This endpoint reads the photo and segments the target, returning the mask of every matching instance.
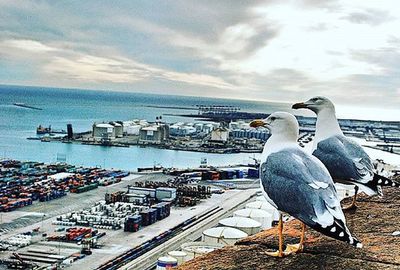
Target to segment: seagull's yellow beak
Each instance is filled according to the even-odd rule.
[[[265,126],[265,124],[264,120],[258,119],[259,120],[254,120],[251,122],[250,123],[250,127],[257,128],[255,127]]]

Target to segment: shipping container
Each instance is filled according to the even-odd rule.
[[[248,171],[248,178],[259,178],[259,169],[251,168],[249,168]]]
[[[156,199],[160,201],[161,201],[164,199],[168,199],[175,200],[176,198],[176,188],[158,187],[160,188],[156,188]]]

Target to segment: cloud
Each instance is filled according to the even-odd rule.
[[[52,47],[37,41],[29,40],[6,40],[0,43],[0,48],[3,47],[8,50],[13,49],[17,49],[26,53],[31,53],[37,56],[41,54],[48,61],[43,67],[43,71],[50,76],[64,77],[68,79],[90,82],[94,82],[131,83],[142,80],[147,80],[156,78],[164,80],[176,81],[188,84],[199,85],[222,89],[232,89],[237,87],[220,78],[213,76],[202,74],[178,72],[162,69],[149,65],[140,63],[131,59],[120,57],[111,57],[97,56],[80,53],[68,49]]]
[[[359,12],[353,12],[343,17],[343,19],[347,20],[354,23],[361,24],[368,24],[374,26],[390,21],[392,19],[390,16],[388,11],[381,10],[375,9],[366,9],[366,10]]]
[[[34,53],[38,53],[53,52],[58,50],[56,49],[51,47],[43,44],[37,41],[31,40],[7,40],[2,42],[2,45],[7,48],[12,49],[12,48],[19,49],[27,51]]]
[[[338,102],[351,103],[354,98],[362,101],[364,106],[371,106],[377,103],[394,107],[398,106],[399,65],[400,11],[394,8],[398,2],[394,0],[333,0],[251,1],[209,0],[145,1],[135,2],[124,0],[115,3],[91,0],[80,2],[47,1],[31,2],[16,0],[5,0],[0,2],[0,67],[0,83],[37,83],[63,87],[85,87],[105,89],[128,90],[182,94],[284,101],[291,101],[319,94],[333,96]]]

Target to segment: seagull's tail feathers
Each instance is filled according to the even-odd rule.
[[[333,224],[329,226],[324,227],[317,223],[315,226],[311,226],[312,228],[321,233],[328,236],[341,241],[346,242],[351,245],[357,248],[362,248],[363,246],[361,242],[356,238],[352,236],[344,221],[335,218]]]
[[[365,184],[368,187],[374,190],[378,193],[379,196],[383,196],[382,187],[383,186],[400,187],[400,184],[395,182],[392,180],[381,175],[374,173],[374,176],[372,180]]]

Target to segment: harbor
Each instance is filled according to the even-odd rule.
[[[97,168],[79,168],[66,164],[41,164],[33,162],[22,162],[14,160],[3,160],[1,172],[3,185],[9,186],[16,181],[10,176],[10,171],[15,175],[33,175],[20,182],[26,193],[18,193],[29,198],[34,198],[38,192],[29,189],[29,184],[33,183],[37,188],[49,186],[48,179],[57,181],[49,185],[68,183],[56,188],[63,189],[63,196],[44,198],[42,192],[37,202],[22,208],[8,209],[1,214],[0,240],[2,251],[1,259],[4,264],[22,267],[38,267],[52,265],[64,265],[71,269],[80,269],[81,265],[89,263],[95,269],[111,263],[121,262],[116,254],[145,254],[138,247],[145,245],[155,247],[171,238],[179,235],[188,228],[202,220],[204,215],[210,218],[209,213],[227,214],[223,210],[215,211],[215,205],[231,205],[231,199],[237,200],[239,193],[245,202],[256,190],[258,183],[254,181],[257,176],[253,172],[249,173],[252,168],[201,168],[201,170],[194,168],[192,173],[169,171],[165,174],[153,173],[140,174],[117,171],[107,171]],[[221,175],[228,181],[240,180],[249,186],[219,185]],[[209,174],[213,170],[219,170],[220,175],[217,179],[210,177],[216,173]],[[14,196],[3,187],[3,198]],[[93,182],[84,182],[90,179],[97,185],[92,189]],[[2,201],[7,207],[9,202]],[[131,261],[124,259],[124,264]],[[76,186],[82,184],[81,188]]]
[[[53,131],[51,127],[45,128],[40,125],[37,129],[37,137],[29,137],[30,140],[35,139],[46,142],[74,143],[88,145],[108,147],[128,147],[132,146],[149,147],[171,150],[221,154],[240,153],[261,153],[264,144],[270,135],[267,129],[261,127],[256,129],[249,126],[249,119],[266,118],[270,114],[243,112],[239,107],[214,105],[206,106],[197,105],[198,114],[182,115],[176,115],[181,117],[196,118],[195,122],[181,122],[167,123],[162,116],[157,116],[154,122],[145,119],[121,120],[97,123],[92,123],[92,131],[74,133],[72,124],[67,124],[67,131]],[[339,123],[345,135],[364,139],[375,143],[374,147],[369,143],[369,147],[397,154],[400,140],[400,122],[389,121],[385,122],[381,121],[345,119],[340,119]],[[315,132],[315,118],[309,117],[297,116],[300,126],[300,140],[307,139],[311,140]],[[56,136],[61,133],[66,135]]]
[[[153,269],[161,262],[177,266],[210,251],[231,245],[237,241],[262,230],[270,228],[276,224],[277,212],[260,194],[257,164],[240,164],[228,166],[203,166],[183,169],[173,168],[142,168],[136,171],[105,170],[100,168],[81,168],[66,164],[43,164],[32,162],[22,162],[15,160],[2,160],[2,183],[14,183],[10,171],[15,175],[27,175],[20,184],[36,183],[36,188],[49,186],[46,180],[57,181],[50,186],[66,183],[65,195],[55,198],[47,197],[24,207],[1,213],[0,241],[3,251],[0,258],[3,264],[11,266],[40,268],[56,265],[73,269],[82,269],[83,265],[91,265],[91,269]],[[376,160],[376,169],[396,174],[399,168]],[[340,199],[353,195],[352,186],[336,186]],[[306,148],[312,145],[308,139],[304,138],[300,143],[304,143]],[[25,197],[33,197],[32,191],[24,187],[26,191]],[[94,189],[90,188],[95,181],[96,185]]]

